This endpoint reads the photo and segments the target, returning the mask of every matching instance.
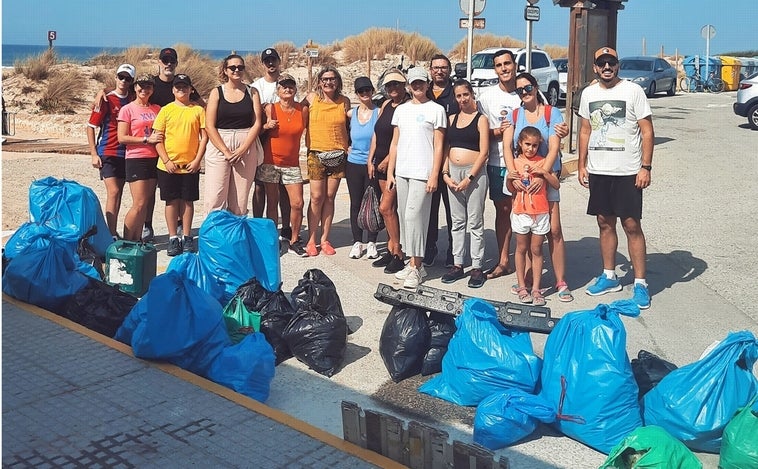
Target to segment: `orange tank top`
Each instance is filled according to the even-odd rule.
[[[549,204],[547,198],[547,182],[545,181],[539,191],[533,194],[528,194],[525,192],[515,192],[512,203],[512,209],[514,213],[519,214],[539,215],[549,213]],[[525,169],[529,165],[533,165],[542,161],[545,157],[539,156],[529,159],[522,155],[513,160],[517,171],[521,174],[528,173]],[[527,176],[531,183],[532,176]]]
[[[348,141],[347,120],[345,106],[341,103],[328,103],[323,101],[316,96],[313,103],[310,103],[309,112],[308,141],[308,146],[309,150],[323,151],[340,150],[348,151]]]
[[[267,137],[264,141],[264,163],[285,167],[294,167],[299,166],[299,155],[301,138],[304,128],[302,110],[302,105],[296,102],[292,111],[286,111],[281,108],[281,104],[278,102],[273,104],[272,112],[272,119],[278,120],[278,128],[267,131]]]

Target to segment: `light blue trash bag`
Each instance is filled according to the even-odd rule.
[[[532,434],[540,421],[544,423],[552,423],[556,417],[555,411],[550,404],[539,396],[527,393],[519,389],[514,388],[497,392],[482,400],[477,408],[474,420],[474,429],[473,438],[474,442],[493,451],[513,444]]]
[[[529,333],[516,331],[505,327],[498,321],[495,307],[480,299],[473,298],[465,301],[462,312],[456,319],[456,331],[449,342],[447,351],[442,361],[442,373],[420,386],[418,391],[464,406],[475,406],[488,396],[498,391],[509,388],[516,388],[529,392],[534,392],[540,373],[542,362],[534,353]]]
[[[554,425],[564,434],[606,454],[628,434],[642,425],[641,411],[638,401],[638,389],[626,350],[626,331],[619,315],[635,317],[641,313],[632,300],[622,300],[607,304],[600,304],[593,310],[571,312],[562,317],[547,339],[544,350],[540,395],[552,405],[558,415]]]
[[[724,429],[739,409],[746,406],[758,391],[758,381],[751,371],[758,357],[758,342],[752,332],[746,330],[731,333],[702,359],[671,372],[643,397],[645,425],[660,425],[692,450],[719,453]]]

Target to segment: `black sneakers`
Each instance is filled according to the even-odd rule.
[[[483,286],[486,280],[486,278],[482,270],[477,268],[475,268],[470,270],[470,277],[468,283],[468,287],[473,288],[479,288]]]
[[[177,237],[171,238],[169,240],[167,251],[167,256],[172,257],[176,256],[182,253],[182,245],[181,240]]]
[[[289,246],[289,250],[295,254],[300,257],[308,257],[308,256],[305,250],[302,240],[298,239],[295,243],[290,243]]]
[[[391,261],[393,257],[393,255],[389,252],[385,252],[384,254],[374,261],[372,262],[372,266],[375,267],[386,267]]]
[[[461,279],[465,276],[464,270],[462,267],[454,265],[450,270],[441,277],[441,282],[445,284],[449,284]]]
[[[196,252],[195,246],[194,237],[190,236],[185,236],[183,237],[182,246],[182,251],[186,253],[189,252]]]
[[[393,255],[392,258],[388,264],[384,269],[384,273],[391,274],[397,273],[402,270],[405,266],[404,259],[397,255]]]

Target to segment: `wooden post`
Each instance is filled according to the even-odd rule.
[[[370,49],[367,48],[367,77],[371,78],[371,54]]]
[[[313,91],[312,84],[312,59],[310,55],[307,51],[307,49],[311,47],[312,45],[312,41],[310,38],[306,46],[307,61],[308,84],[308,92]]]

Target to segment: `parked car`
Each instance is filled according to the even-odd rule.
[[[496,47],[482,50],[472,56],[472,75],[470,81],[477,96],[485,88],[498,84],[498,78],[494,70],[494,55],[498,50],[509,49],[515,56],[518,71],[526,71],[526,48],[508,48]],[[537,49],[532,49],[531,59],[532,73],[538,82],[540,89],[551,105],[557,105],[560,91],[558,77],[558,72],[549,55],[544,51]],[[465,71],[466,65],[458,63],[455,67],[456,77],[465,77]]]
[[[733,109],[736,114],[743,117],[747,117],[748,123],[751,129],[758,130],[758,72],[750,75],[739,83],[739,87],[737,93],[737,100],[733,105]]]
[[[559,100],[564,101],[566,100],[567,88],[568,62],[568,58],[560,58],[558,59],[554,59],[553,62],[558,72],[559,90]]]
[[[676,91],[677,71],[666,60],[654,57],[636,56],[638,57],[628,57],[620,59],[620,64],[619,77],[633,82],[641,86],[645,91],[648,97],[652,97],[656,92],[665,91],[670,96],[674,95]]]

